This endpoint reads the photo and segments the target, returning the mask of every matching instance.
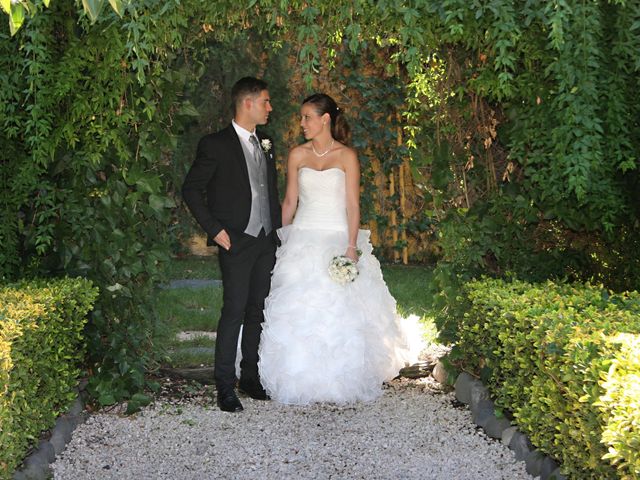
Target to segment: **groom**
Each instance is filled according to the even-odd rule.
[[[273,145],[270,139],[255,134],[256,126],[266,124],[272,108],[266,82],[259,79],[246,77],[237,81],[231,91],[234,113],[233,123],[218,132],[204,136],[198,144],[196,158],[185,179],[182,189],[183,198],[196,220],[207,234],[210,246],[214,242],[220,247],[218,255],[223,285],[223,306],[217,329],[214,375],[217,389],[217,401],[221,411],[240,412],[243,408],[235,392],[236,377],[235,366],[238,337],[242,325],[240,391],[256,399],[268,399],[258,376],[258,347],[262,329],[264,301],[270,290],[270,274],[275,262],[276,239],[275,230],[281,226],[281,219]]]

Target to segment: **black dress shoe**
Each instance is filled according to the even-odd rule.
[[[241,379],[238,385],[238,389],[241,393],[245,394],[250,397],[257,400],[268,400],[269,397],[264,389],[260,383],[256,381],[244,381]]]
[[[233,390],[218,392],[217,399],[217,403],[219,407],[222,411],[231,412],[239,412],[243,410],[243,406],[237,396]]]

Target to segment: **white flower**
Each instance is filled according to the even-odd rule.
[[[341,255],[333,257],[329,265],[328,272],[331,279],[337,283],[343,285],[354,281],[357,277],[359,273],[355,262],[346,256]]]
[[[272,145],[270,140],[268,139],[262,139],[261,142],[262,149],[266,152],[268,152],[271,148]]]

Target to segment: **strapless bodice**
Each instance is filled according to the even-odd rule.
[[[334,230],[345,230],[347,226],[346,206],[345,173],[341,168],[330,168],[326,170],[315,170],[304,166],[298,170],[298,179],[299,201],[293,224],[300,228],[314,228]]]

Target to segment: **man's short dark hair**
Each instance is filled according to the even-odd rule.
[[[247,96],[257,96],[264,90],[268,89],[267,83],[263,80],[252,77],[244,77],[237,81],[232,87],[231,94],[232,105],[235,113],[238,104]]]

